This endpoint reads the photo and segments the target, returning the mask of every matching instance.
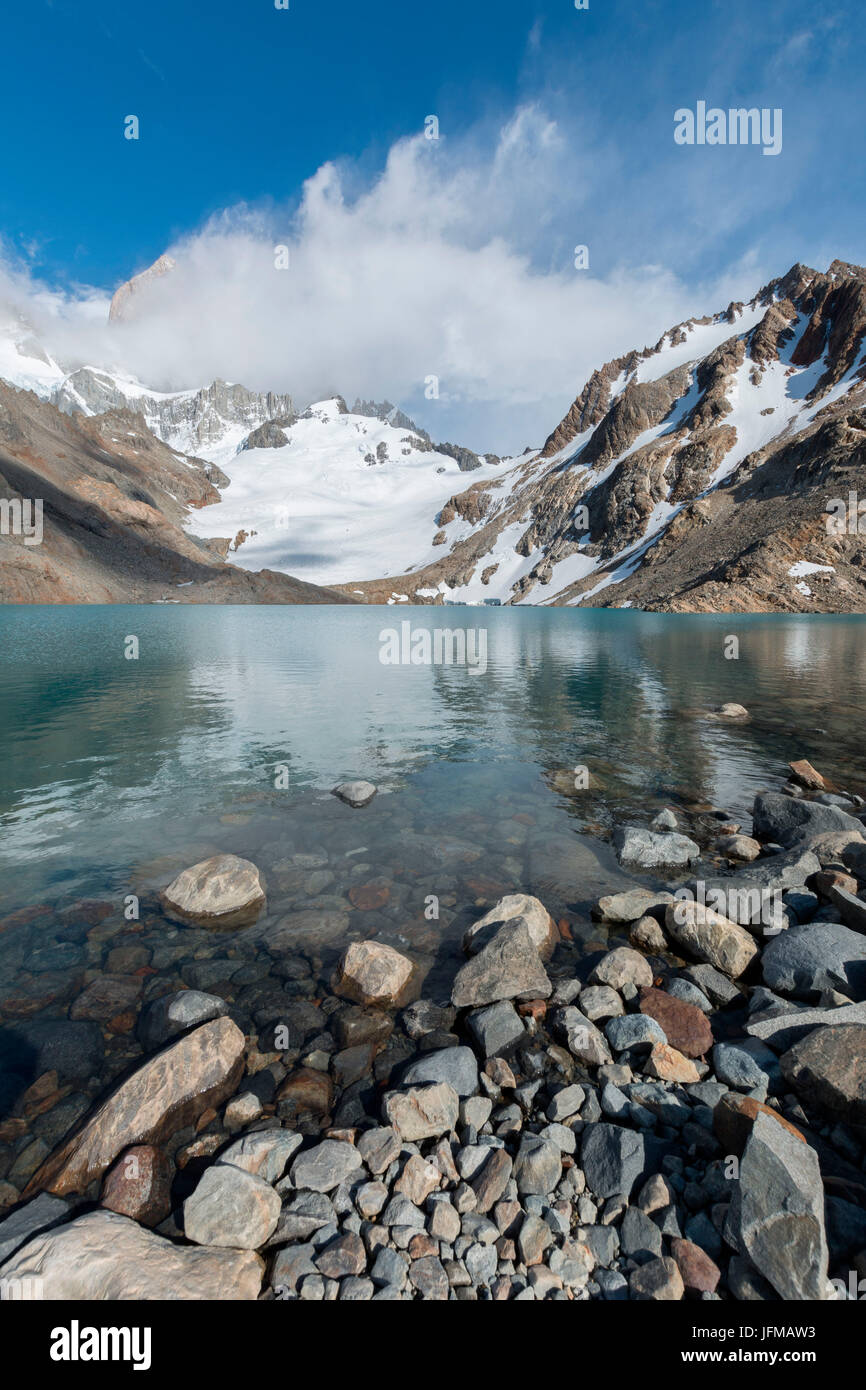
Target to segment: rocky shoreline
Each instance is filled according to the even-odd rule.
[[[114,970],[86,986],[106,1007],[30,1027],[36,1077],[0,1123],[0,1289],[4,1298],[236,1300],[822,1300],[856,1298],[866,1271],[866,816],[860,796],[831,788],[809,763],[798,761],[781,791],[757,795],[750,835],[720,809],[688,820],[667,808],[648,826],[622,825],[612,838],[620,866],[668,887],[635,886],[601,897],[592,912],[607,940],[578,960],[562,949],[570,930],[536,897],[510,892],[470,924],[446,991],[428,990],[430,959],[371,938],[344,943],[322,993],[292,936],[317,924],[295,921],[256,941],[269,885],[254,863],[225,853],[189,867],[162,888],[167,919],[211,933],[247,928],[252,945],[233,964],[229,982],[205,952],[179,990],[157,974],[143,997],[141,977]],[[142,1053],[95,1101],[70,1112],[70,1068],[88,1076],[104,1037],[94,1017],[123,1016]],[[350,783],[334,790],[355,815],[375,801],[372,783]],[[30,1127],[40,1115],[57,1121],[36,1140]],[[371,882],[352,891],[376,899]],[[253,1007],[237,1002],[253,986]]]

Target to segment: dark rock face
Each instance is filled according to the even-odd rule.
[[[863,824],[838,807],[786,796],[779,793],[762,793],[756,797],[753,809],[754,832],[761,837],[785,845],[791,845],[798,841],[807,843],[810,838],[824,833],[844,830],[860,832]]]
[[[827,1116],[858,1126],[866,1126],[866,1025],[853,1024],[829,1028],[818,1028],[792,1047],[780,1060],[782,1074],[801,1099]]]

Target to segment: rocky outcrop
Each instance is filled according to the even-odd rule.
[[[236,1251],[177,1246],[120,1215],[109,1212],[91,1212],[54,1231],[37,1236],[0,1269],[0,1278],[14,1288],[15,1282],[38,1281],[41,1297],[50,1301],[209,1301],[254,1300],[259,1296],[265,1265],[260,1256],[248,1250]]]
[[[27,1187],[27,1195],[44,1189],[59,1195],[84,1192],[93,1179],[103,1174],[124,1150],[135,1144],[157,1144],[232,1094],[243,1071],[244,1035],[230,1019],[222,1018],[202,1025],[151,1059],[130,1076],[39,1169]]]

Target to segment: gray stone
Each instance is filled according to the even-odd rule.
[[[784,1300],[825,1300],[828,1296],[828,1252],[824,1224],[824,1196],[817,1154],[772,1118],[759,1112],[755,1121],[740,1164],[739,1177],[727,1218],[726,1235],[740,1254],[745,1254]]]
[[[840,924],[823,922],[815,922],[792,928],[773,939],[765,947],[761,962],[764,981],[770,989],[805,998],[827,989],[838,990],[859,1002],[866,999],[866,937]]]
[[[477,1006],[515,998],[547,998],[553,990],[529,928],[521,917],[503,925],[489,943],[457,972],[452,989],[452,1004],[456,1007]]]
[[[206,1170],[193,1193],[184,1202],[184,1231],[187,1238],[195,1244],[253,1250],[263,1246],[276,1229],[281,1211],[281,1198],[270,1185],[252,1174],[228,1164],[215,1164]]]
[[[637,951],[629,947],[619,947],[607,953],[591,972],[590,980],[596,984],[609,986],[618,991],[628,984],[650,987],[653,981],[653,972],[647,960]]]
[[[456,1129],[459,1116],[459,1098],[454,1088],[444,1082],[412,1087],[405,1090],[388,1092],[383,1099],[383,1112],[385,1117],[403,1140],[412,1142],[441,1135]]]
[[[565,1037],[569,1051],[585,1065],[596,1066],[612,1062],[613,1058],[603,1035],[597,1027],[572,1005],[558,1011],[554,1021],[557,1027]]]
[[[593,985],[581,991],[580,996],[580,1011],[592,1022],[603,1020],[622,1015],[625,1011],[621,997],[616,990],[607,985]]]
[[[560,1122],[578,1113],[585,1100],[585,1092],[582,1086],[574,1084],[562,1088],[552,1098],[547,1108],[546,1115],[547,1119],[553,1122]]]
[[[789,1005],[782,1011],[774,1011],[770,1017],[759,1016],[745,1025],[745,1031],[749,1036],[760,1040],[778,1052],[784,1052],[819,1027],[833,1027],[850,1024],[866,1025],[866,1002],[828,1009],[810,1008],[793,1009]]]
[[[709,964],[703,963],[686,967],[681,974],[693,983],[715,1004],[722,1006],[742,998],[742,993],[731,979]]]
[[[667,993],[676,998],[680,999],[697,1007],[707,1014],[711,1013],[713,1009],[712,1003],[702,991],[690,980],[682,978],[675,978],[667,982]]]
[[[263,1260],[251,1250],[176,1245],[116,1213],[98,1210],[35,1236],[0,1268],[0,1277],[4,1282],[39,1281],[40,1296],[47,1301],[70,1302],[228,1301],[255,1300],[259,1296],[264,1268]]]
[[[38,1234],[51,1229],[70,1219],[73,1210],[68,1202],[47,1193],[40,1193],[37,1197],[0,1220],[0,1266],[18,1249]]]
[[[508,1001],[501,1001],[470,1013],[467,1019],[467,1024],[485,1057],[491,1057],[505,1050],[524,1036],[525,1031],[523,1023],[512,1003]]]
[[[834,1119],[857,1126],[866,1126],[866,1027],[856,1024],[844,1024],[837,1027],[820,1027],[809,1034],[780,1057],[781,1073],[802,1100],[819,1108]]]
[[[339,784],[333,788],[332,794],[345,803],[355,808],[359,808],[368,804],[376,794],[377,789],[375,785],[367,781],[361,780],[356,780]]]
[[[652,916],[663,910],[673,899],[672,895],[665,891],[657,892],[641,888],[636,888],[625,892],[601,898],[598,904],[598,910],[604,920],[624,924],[630,923],[646,915]]]
[[[237,1140],[219,1154],[217,1162],[231,1164],[257,1176],[271,1184],[278,1182],[285,1172],[291,1158],[303,1142],[303,1135],[287,1130],[263,1130],[246,1134]]]
[[[392,1286],[401,1290],[405,1285],[408,1277],[409,1261],[407,1256],[389,1247],[382,1247],[377,1254],[369,1276],[377,1286]]]
[[[789,846],[806,844],[817,835],[843,830],[862,832],[863,826],[859,821],[839,808],[767,791],[756,796],[752,813],[755,834],[758,838]]]
[[[161,997],[143,1009],[137,1025],[137,1038],[146,1052],[155,1051],[173,1038],[200,1024],[225,1015],[228,1011],[228,1005],[224,999],[195,990],[188,990]]]
[[[581,1163],[590,1190],[597,1197],[606,1198],[619,1194],[628,1197],[639,1178],[643,1175],[646,1158],[645,1145],[643,1135],[635,1131],[604,1123],[589,1126],[583,1133]]]
[[[438,1082],[445,1082],[461,1097],[468,1097],[478,1090],[478,1068],[475,1056],[470,1047],[455,1046],[425,1053],[409,1064],[403,1074],[400,1082],[406,1086]]]
[[[318,1192],[328,1192],[339,1186],[350,1174],[362,1168],[362,1157],[355,1145],[342,1141],[325,1139],[310,1149],[300,1153],[294,1162],[291,1172],[292,1180],[296,1188],[312,1190]]]
[[[767,1088],[778,1073],[778,1063],[772,1051],[758,1039],[752,1038],[735,1042],[722,1042],[715,1045],[712,1054],[714,1071],[719,1079],[733,1089],[750,1091],[756,1088]]]
[[[700,847],[696,842],[683,835],[675,833],[660,833],[637,827],[621,827],[615,831],[613,841],[620,862],[645,870],[685,867],[700,858]]]
[[[661,1256],[663,1250],[662,1233],[651,1217],[635,1206],[629,1206],[625,1213],[620,1228],[620,1245],[623,1256],[633,1259],[642,1264],[655,1257]]]
[[[525,1195],[548,1195],[554,1191],[562,1176],[562,1153],[556,1145],[533,1134],[524,1134],[514,1165],[514,1174],[519,1192]]]
[[[635,1014],[609,1020],[605,1027],[605,1036],[614,1052],[621,1053],[633,1048],[649,1049],[657,1043],[664,1044],[668,1041],[662,1028],[656,1020],[644,1014]]]

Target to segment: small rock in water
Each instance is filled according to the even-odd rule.
[[[397,1005],[405,995],[414,973],[413,962],[390,946],[372,941],[351,942],[344,954],[334,980],[334,992],[361,1005],[387,1007]]]
[[[140,1014],[136,1032],[137,1038],[146,1052],[155,1051],[173,1038],[200,1024],[225,1015],[229,1011],[225,999],[193,989],[163,996],[146,1006]]]
[[[623,827],[614,832],[614,844],[620,863],[645,869],[685,867],[700,858],[700,847],[696,842],[681,834],[656,832],[637,827]]]
[[[339,784],[333,788],[333,794],[345,803],[358,809],[368,804],[376,794],[377,790],[376,786],[368,781],[356,780]]]
[[[258,868],[249,861],[230,854],[220,854],[184,870],[165,890],[161,897],[163,909],[170,918],[183,922],[224,929],[248,925],[256,921],[266,903],[265,888]]]
[[[595,967],[591,973],[590,979],[594,984],[610,986],[613,990],[620,990],[624,984],[632,984],[638,987],[653,985],[653,972],[647,960],[638,952],[628,947],[618,947],[606,955]]]
[[[522,919],[542,959],[548,959],[559,940],[559,935],[552,917],[538,898],[523,894],[512,894],[502,898],[485,914],[469,928],[464,937],[463,946],[467,954],[475,954],[494,937],[501,923]]]

